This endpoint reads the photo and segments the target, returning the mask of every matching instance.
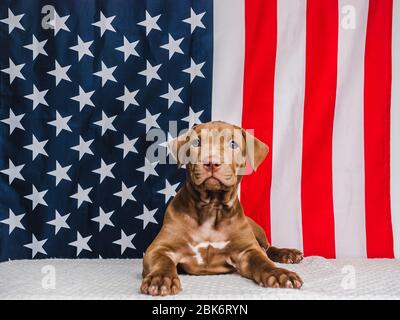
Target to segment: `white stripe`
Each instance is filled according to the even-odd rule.
[[[242,118],[243,92],[244,62],[244,56],[245,44],[244,39],[245,35],[244,8],[244,0],[218,0],[214,2],[214,32],[213,79],[212,102],[212,120],[221,120],[241,126]]]
[[[365,204],[364,138],[364,60],[369,0],[339,0],[339,23],[338,68],[336,102],[333,131],[333,192],[335,224],[336,257],[366,257]],[[349,21],[355,17],[355,26],[353,29]]]
[[[295,1],[291,0],[278,0],[278,25],[277,54],[275,76],[273,142],[272,176],[271,195],[271,238],[273,245],[302,249],[301,183],[302,149],[303,115],[304,111],[305,69],[306,33],[306,0]]]
[[[393,11],[392,52],[393,61],[392,84],[391,118],[391,199],[392,221],[394,236],[394,250],[396,258],[400,258],[400,0],[395,0],[393,3]]]

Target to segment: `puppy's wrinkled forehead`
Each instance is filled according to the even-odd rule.
[[[234,162],[241,165],[243,161],[248,160],[254,171],[257,169],[268,153],[268,146],[255,137],[250,133],[235,125],[220,121],[213,121],[208,123],[198,124],[185,133],[172,140],[169,144],[169,148],[173,157],[178,165],[190,163],[199,163],[199,159],[207,161],[211,161],[203,157],[204,152],[211,152],[210,156],[218,156],[218,152],[225,162],[226,158],[230,163]]]
[[[220,142],[234,140],[241,145],[244,141],[241,128],[237,126],[233,125],[220,121],[215,121],[207,123],[198,125],[193,129],[193,136],[201,139],[203,143],[207,143],[220,144]]]

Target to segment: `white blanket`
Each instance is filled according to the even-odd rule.
[[[197,276],[181,275],[183,290],[179,295],[165,298],[170,299],[325,299],[400,299],[400,260],[379,259],[369,260],[329,260],[318,257],[308,257],[300,265],[284,265],[288,269],[298,272],[304,281],[304,285],[300,290],[288,289],[268,289],[260,287],[251,281],[236,274],[209,276]],[[85,260],[28,260],[0,263],[0,299],[155,299],[137,292],[141,281],[142,260]]]

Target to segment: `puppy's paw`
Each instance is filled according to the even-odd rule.
[[[276,268],[271,270],[263,272],[261,276],[261,281],[260,285],[265,287],[276,288],[293,288],[298,289],[302,287],[303,282],[299,275],[295,273],[285,269],[280,268]]]
[[[179,278],[175,275],[159,274],[152,274],[154,275],[149,275],[144,278],[141,285],[140,291],[144,294],[148,294],[154,296],[158,296],[173,295],[177,294],[182,290]]]
[[[295,264],[300,263],[303,259],[303,253],[300,251],[296,249],[292,249],[280,248],[271,247],[267,249],[267,254],[270,259],[275,262],[282,263],[291,264]]]

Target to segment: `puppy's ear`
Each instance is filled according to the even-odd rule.
[[[269,147],[264,143],[255,137],[251,134],[244,130],[243,129],[243,134],[245,139],[246,149],[246,155],[253,170],[256,171],[260,164],[263,162],[267,155],[269,151]]]
[[[190,137],[193,131],[191,128],[190,130],[183,134],[182,134],[174,139],[172,141],[168,142],[168,147],[171,153],[171,154],[179,167],[187,163],[188,159],[187,150],[188,150],[190,146],[191,145],[187,143],[190,139]]]

